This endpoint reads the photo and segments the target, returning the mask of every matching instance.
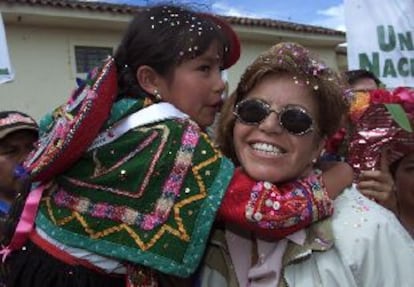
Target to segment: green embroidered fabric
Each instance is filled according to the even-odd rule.
[[[85,152],[81,159],[67,171],[55,179],[59,188],[42,200],[36,224],[51,237],[70,246],[81,248],[122,261],[127,261],[144,265],[169,274],[186,277],[193,273],[201,259],[216,212],[233,173],[233,164],[216,150],[206,134],[200,131],[197,125],[189,120],[167,120],[162,122],[133,129],[114,141],[101,147]],[[139,108],[128,105],[128,113]],[[118,113],[116,117],[123,118]]]

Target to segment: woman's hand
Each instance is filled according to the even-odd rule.
[[[360,192],[369,198],[374,200],[378,203],[397,214],[397,200],[396,193],[394,189],[394,181],[390,172],[389,168],[387,152],[385,149],[381,153],[381,165],[380,170],[370,170],[362,171],[359,177],[359,181],[357,185]]]

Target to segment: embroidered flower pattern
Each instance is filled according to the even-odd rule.
[[[299,180],[293,183],[285,184],[281,189],[269,182],[260,181],[255,184],[250,194],[250,199],[245,208],[245,215],[247,220],[256,224],[262,228],[267,229],[288,228],[298,224],[305,225],[313,221],[313,218],[322,218],[332,214],[333,208],[332,201],[326,196],[326,192],[321,184],[321,179],[320,175],[314,174],[302,180]]]

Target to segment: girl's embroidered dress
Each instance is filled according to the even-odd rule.
[[[59,108],[43,125],[41,146],[33,153],[28,165],[41,179],[39,187],[44,189],[36,220],[36,228],[52,240],[69,247],[82,249],[89,253],[116,260],[125,265],[146,266],[164,273],[185,277],[193,273],[202,256],[215,215],[233,172],[233,165],[228,159],[224,158],[197,124],[179,113],[169,118],[165,118],[165,112],[151,122],[122,129],[117,125],[136,113],[154,104],[147,98],[133,99],[120,99],[112,105],[110,116],[103,124],[98,136],[93,137],[94,141],[78,139],[86,134],[78,134],[77,142],[72,139],[76,129],[99,125],[99,120],[93,118],[93,123],[87,121],[88,117],[79,116],[84,100],[78,99],[99,80],[100,91],[111,90],[115,74],[105,77],[112,65],[97,72],[78,90],[65,106]],[[132,284],[142,284],[135,268],[127,267]],[[84,146],[76,146],[76,153],[80,147],[83,151],[74,162],[70,147],[80,143]],[[14,273],[14,279],[19,280],[19,273]],[[55,168],[61,170],[57,174]]]

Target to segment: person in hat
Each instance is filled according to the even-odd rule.
[[[269,234],[280,226],[273,225],[270,219],[285,216],[283,205],[289,202],[283,191],[289,186],[295,185],[297,195],[312,189],[322,191],[318,168],[314,160],[319,156],[327,137],[336,131],[347,109],[343,96],[345,87],[337,75],[304,47],[294,43],[279,43],[261,54],[256,59],[245,71],[235,91],[224,105],[219,123],[218,142],[224,153],[236,163],[236,174],[241,171],[258,181],[246,196],[236,192],[227,191],[222,206],[230,213],[242,214],[252,224],[268,229]],[[251,228],[236,228],[224,222],[222,230],[217,230],[208,250],[199,277],[202,286],[409,286],[414,279],[411,268],[414,263],[414,244],[392,213],[361,195],[354,185],[343,190],[334,202],[334,213],[332,217],[313,223],[308,227],[279,240],[270,240]],[[232,197],[234,201],[226,202],[226,197]],[[291,203],[301,204],[294,197]],[[398,249],[388,248],[395,243]]]
[[[360,96],[364,101],[351,100],[351,118],[353,125],[353,132],[351,136],[349,151],[349,161],[360,176],[358,185],[364,188],[361,192],[395,213],[408,232],[413,236],[414,218],[413,211],[414,203],[412,193],[412,172],[411,167],[414,149],[414,134],[413,130],[414,110],[414,90],[403,87],[399,87],[392,90],[374,90],[365,93]],[[396,112],[391,113],[387,105],[401,106],[400,115],[396,117]],[[376,135],[381,131],[381,137]],[[402,121],[406,117],[406,122]]]
[[[33,149],[38,137],[38,126],[35,120],[28,115],[24,113],[16,111],[2,111],[0,114],[0,192],[0,213],[4,215],[7,214],[10,205],[15,197],[16,188],[16,179],[13,173],[15,166],[21,164],[27,156]]]
[[[4,237],[6,232],[4,222],[8,218],[11,206],[16,199],[16,194],[21,191],[22,186],[18,180],[18,174],[15,173],[16,167],[20,166],[28,155],[33,149],[38,137],[38,126],[35,120],[27,114],[14,110],[12,111],[1,111],[0,114],[0,219],[0,238]],[[4,286],[7,269],[0,265],[0,286]]]
[[[368,70],[364,69],[357,69],[344,72],[343,75],[344,80],[348,83],[349,87],[345,92],[346,95],[352,94],[357,95],[364,92],[377,89],[382,86],[382,84],[375,74]],[[345,115],[340,129],[328,139],[323,156],[323,160],[328,161],[344,161],[347,155],[349,130],[348,124],[349,126],[347,115]],[[368,178],[374,177],[381,182],[385,182],[385,186],[389,185],[389,180],[390,176],[388,171],[374,173],[373,177],[368,173]],[[361,190],[367,190],[370,186],[367,180],[361,178],[362,185],[360,186]],[[368,188],[364,185],[368,184]],[[387,197],[387,202],[389,201]]]
[[[379,80],[371,72],[364,70],[354,70],[347,72],[346,78],[352,89],[347,89],[345,93],[350,109],[344,116],[342,127],[332,136],[327,141],[324,152],[323,159],[330,161],[348,161],[348,154],[350,137],[355,123],[355,114],[358,113],[355,109],[355,104],[364,106],[368,105],[366,95],[371,92],[380,91],[377,86],[371,83]],[[381,164],[374,168],[368,168],[358,173],[358,177],[355,178],[358,190],[367,197],[374,200],[378,203],[396,213],[397,211],[397,203],[394,191],[394,181],[390,172],[389,167],[388,153],[385,149],[380,152],[382,154],[381,159]],[[355,89],[355,85],[358,84],[358,79],[370,79],[371,85]],[[362,165],[365,160],[364,158],[360,158]]]
[[[414,239],[414,196],[413,188],[414,184],[413,166],[414,160],[414,131],[408,132],[404,130],[395,137],[395,141],[400,142],[399,147],[397,148],[400,153],[398,157],[393,159],[394,161],[390,163],[390,169],[395,185],[393,189],[395,193],[397,204],[397,211],[396,213],[400,221],[412,237]],[[397,88],[395,92],[399,97],[410,121],[412,130],[414,130],[414,88]]]

